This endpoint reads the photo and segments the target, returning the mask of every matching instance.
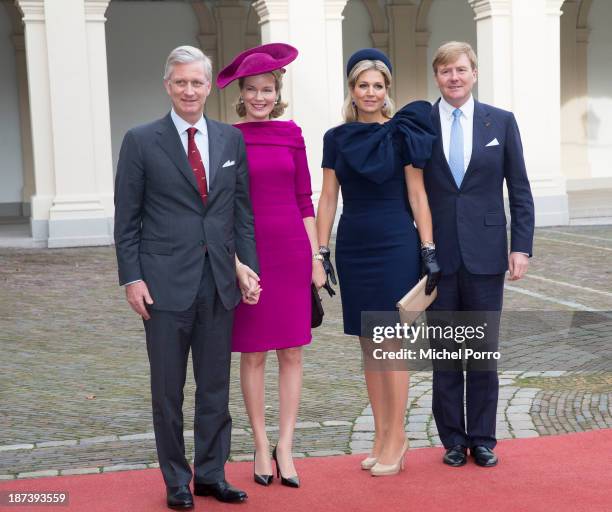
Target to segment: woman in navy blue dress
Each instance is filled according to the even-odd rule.
[[[391,65],[386,55],[375,49],[364,49],[355,53],[348,61],[347,72],[349,90],[343,112],[345,123],[328,131],[324,137],[323,160],[323,185],[317,213],[318,236],[324,253],[331,234],[340,188],[343,196],[343,208],[337,231],[336,258],[343,310],[344,330],[346,334],[359,336],[365,357],[373,351],[372,339],[362,336],[361,313],[369,311],[395,311],[397,301],[418,282],[423,262],[428,275],[427,291],[432,292],[439,276],[433,241],[431,215],[424,186],[422,170],[430,156],[435,134],[430,119],[431,105],[424,101],[411,102],[393,115],[393,106],[388,94],[391,81]],[[366,383],[375,421],[375,438],[372,452],[361,464],[375,476],[395,474],[403,467],[404,454],[409,449],[404,427],[409,381],[408,371],[395,371],[386,366],[380,371],[371,367],[364,365]]]

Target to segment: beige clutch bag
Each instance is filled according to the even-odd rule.
[[[401,322],[409,325],[413,323],[419,316],[435,299],[437,295],[437,289],[436,287],[430,295],[425,295],[425,287],[428,276],[424,276],[407,294],[402,297],[396,305],[399,311],[400,318]]]

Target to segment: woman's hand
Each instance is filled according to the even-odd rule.
[[[259,284],[260,278],[251,268],[244,264],[237,262],[236,265],[236,273],[242,296],[243,303],[254,305],[258,303],[259,298],[261,291],[261,287]]]
[[[326,273],[322,261],[318,260],[313,260],[312,277],[312,281],[318,290],[325,284],[326,280]]]
[[[329,250],[326,246],[321,246],[320,253],[323,257],[323,266],[326,276],[326,280],[323,286],[327,291],[332,298],[335,294],[335,290],[331,287],[330,282],[336,285],[337,283],[336,277],[335,270],[331,261],[331,254]]]
[[[440,268],[437,262],[435,248],[422,247],[421,252],[421,256],[423,271],[423,273],[427,275],[427,279],[425,289],[425,294],[430,295],[436,287],[440,279],[441,274]]]

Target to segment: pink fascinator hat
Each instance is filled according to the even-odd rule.
[[[231,63],[224,67],[220,72],[216,81],[218,87],[222,89],[235,80],[248,76],[257,75],[270,72],[281,69],[296,59],[298,55],[298,50],[292,46],[284,43],[270,43],[245,50],[236,56]]]

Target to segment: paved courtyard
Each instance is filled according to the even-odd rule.
[[[155,466],[156,458],[151,419],[147,361],[142,324],[130,310],[117,283],[113,247],[53,250],[0,248],[0,479],[106,471]],[[612,368],[608,363],[612,324],[599,321],[579,325],[573,332],[587,343],[595,339],[599,349],[578,366],[560,350],[555,360],[539,368],[505,370],[500,376],[498,438],[529,437],[612,427]],[[317,456],[368,451],[373,437],[373,424],[362,375],[360,351],[355,339],[343,335],[339,298],[323,297],[326,314],[323,326],[315,330],[313,343],[305,350],[304,386],[295,446],[296,456]],[[529,276],[518,282],[507,282],[504,311],[612,311],[612,225],[538,229]],[[413,374],[406,428],[413,448],[440,445],[431,413],[431,373],[420,372]],[[232,459],[249,459],[253,449],[238,383],[238,357],[233,357],[230,407],[234,422]],[[266,380],[267,418],[272,444],[277,437],[277,366],[274,354],[270,354]],[[190,373],[185,394],[185,421],[187,448],[192,456],[193,379]],[[563,337],[566,325],[559,325],[559,332],[550,332],[547,337]]]

